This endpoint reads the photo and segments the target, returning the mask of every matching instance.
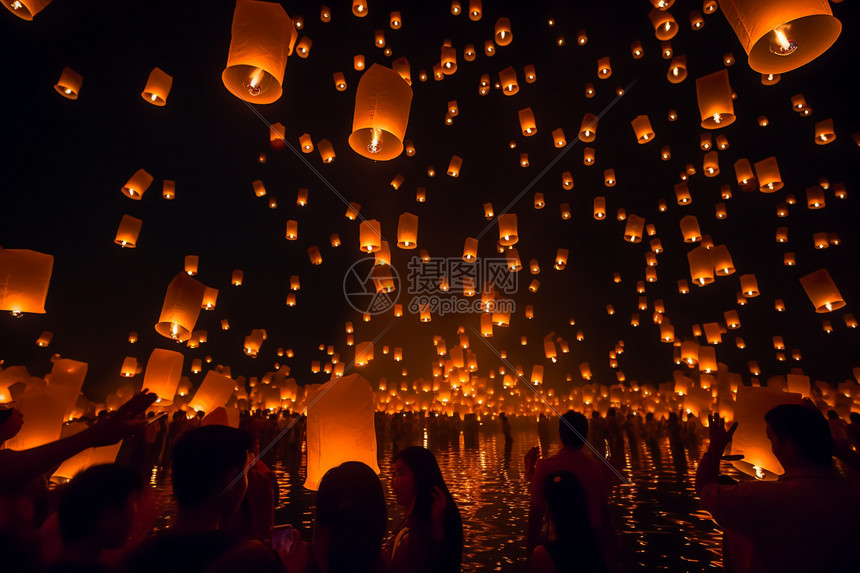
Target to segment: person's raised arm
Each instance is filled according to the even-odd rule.
[[[31,479],[54,469],[67,459],[88,448],[113,444],[140,429],[146,424],[142,414],[158,397],[145,391],[137,394],[106,418],[97,422],[88,428],[71,436],[30,449],[19,451],[8,450],[3,453],[3,469],[0,473],[0,493],[19,486]]]
[[[738,425],[735,421],[727,431],[724,421],[718,414],[709,415],[709,436],[710,440],[708,448],[700,461],[697,469],[695,486],[697,494],[701,496],[703,490],[706,485],[717,482],[719,475],[719,464],[725,448],[731,440]]]

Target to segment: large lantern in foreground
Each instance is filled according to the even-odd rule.
[[[764,416],[771,409],[782,404],[802,404],[801,395],[762,388],[739,386],[734,412],[734,421],[739,422],[731,443],[731,455],[743,455],[743,459],[731,463],[739,470],[758,479],[773,479],[783,472],[783,468],[772,452],[771,445],[766,435],[766,423]]]
[[[374,416],[376,407],[373,389],[367,380],[356,373],[342,378],[335,378],[317,388],[308,395],[308,402],[315,405],[307,411],[307,478],[304,485],[307,489],[317,490],[319,483],[326,471],[348,461],[361,461],[378,473],[376,439]]]
[[[229,91],[241,99],[253,103],[265,104],[274,102],[281,96],[283,79],[288,57],[292,52],[298,33],[291,20],[280,4],[253,0],[237,0],[231,30],[231,40],[226,67],[222,74],[222,80]]]
[[[798,68],[812,61],[828,49],[840,35],[842,24],[833,15],[827,0],[722,0],[720,4],[727,20],[734,30],[749,58],[749,64],[752,69],[763,74],[781,74]]]
[[[53,267],[53,256],[30,250],[16,249],[0,249],[0,310],[11,311],[15,316],[25,312],[42,314],[46,312],[44,306]]]
[[[200,312],[206,287],[183,271],[176,275],[168,286],[159,320],[155,327],[156,331],[163,336],[181,342],[189,340]]]
[[[396,71],[375,63],[362,76],[357,88],[352,132],[348,141],[351,148],[359,154],[370,159],[382,161],[389,160],[399,156],[403,149],[403,141],[408,121],[412,98],[412,89]]]
[[[207,372],[205,378],[189,403],[189,408],[197,411],[210,412],[219,407],[225,406],[235,388],[236,382],[230,378],[211,370]]]
[[[2,4],[14,14],[25,20],[32,21],[35,15],[47,6],[53,0],[2,0]]]
[[[158,396],[158,406],[166,406],[172,404],[181,376],[184,359],[182,353],[164,349],[154,348],[147,363],[143,384],[143,388],[147,389]]]

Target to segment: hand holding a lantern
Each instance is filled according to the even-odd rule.
[[[713,414],[708,416],[709,424],[709,450],[720,455],[721,455],[730,441],[738,425],[736,421],[726,431],[725,424],[725,420],[717,414]]]
[[[97,422],[86,430],[91,445],[96,447],[109,445],[113,444],[143,428],[146,423],[144,416],[145,411],[155,402],[157,396],[145,389],[140,393],[136,394],[113,413],[103,420]]]

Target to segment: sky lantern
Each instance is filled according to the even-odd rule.
[[[757,185],[757,180],[752,167],[748,159],[744,158],[740,158],[734,164],[734,168],[738,185],[743,189],[755,188]]]
[[[502,87],[502,93],[507,96],[511,96],[517,94],[519,91],[519,86],[517,80],[516,70],[511,66],[499,71],[499,80]]]
[[[173,82],[173,77],[157,67],[151,71],[143,91],[141,95],[143,99],[152,104],[158,106],[164,106]]]
[[[21,412],[24,422],[18,434],[7,441],[4,447],[14,450],[21,450],[28,449],[49,443],[60,438],[63,425],[74,406],[80,393],[80,389],[69,386],[49,384],[46,386],[29,388],[15,398],[15,408]]]
[[[135,248],[138,237],[142,224],[142,220],[125,214],[122,218],[115,237],[114,242],[122,247]]]
[[[302,153],[311,153],[314,148],[311,138],[310,134],[306,133],[299,137],[299,142]]]
[[[463,260],[467,262],[473,262],[477,261],[477,255],[478,239],[470,237],[467,237],[464,246],[463,256]]]
[[[334,72],[333,75],[333,80],[337,91],[344,91],[347,89],[347,85],[344,74],[341,72]]]
[[[331,143],[328,139],[321,139],[317,144],[317,149],[322,159],[323,163],[329,163],[333,162],[336,156],[333,147]]]
[[[67,66],[62,69],[61,75],[57,83],[53,86],[57,92],[64,97],[71,100],[76,100],[80,92],[83,78],[80,74],[71,68]]]
[[[783,188],[783,183],[777,162],[775,157],[771,156],[754,164],[754,168],[759,185],[759,190],[763,193],[771,193]]]
[[[713,150],[705,153],[703,161],[703,170],[705,177],[716,177],[720,172],[718,160],[718,151]]]
[[[814,140],[817,145],[825,145],[831,143],[836,140],[836,135],[834,131],[832,118],[817,122],[815,125],[815,131]]]
[[[274,150],[284,149],[286,147],[285,134],[285,127],[280,122],[269,125],[270,137],[270,147]]]
[[[612,74],[610,59],[609,57],[598,58],[597,67],[598,77],[601,79],[605,79],[609,78]]]
[[[712,256],[712,251],[701,246],[692,250],[687,254],[692,280],[697,286],[704,286],[714,281],[714,268]]]
[[[378,251],[382,248],[381,243],[381,227],[379,221],[375,220],[361,221],[360,228],[360,249],[365,252],[370,253]]]
[[[374,420],[376,405],[373,389],[367,380],[356,373],[340,378],[336,377],[318,387],[308,395],[308,401],[315,405],[307,411],[307,478],[304,484],[306,488],[315,491],[326,471],[348,461],[361,461],[378,473],[376,439]]]
[[[312,41],[308,36],[303,36],[298,42],[295,47],[295,51],[298,56],[303,59],[308,57],[312,45]]]
[[[282,93],[282,84],[288,56],[292,53],[298,33],[291,20],[280,4],[253,0],[238,0],[234,13],[231,30],[231,39],[226,66],[222,74],[222,81],[229,91],[242,100],[252,103],[267,104],[278,100]]]
[[[579,134],[579,139],[584,142],[593,142],[596,136],[596,130],[599,118],[593,114],[586,112],[581,123]]]
[[[198,274],[198,269],[199,257],[196,255],[186,255],[184,262],[184,269],[186,273],[190,276],[194,276]]]
[[[727,246],[723,245],[718,245],[712,249],[712,257],[716,274],[723,276],[726,276],[734,273],[735,269],[729,252]]]
[[[756,278],[754,274],[746,274],[739,277],[742,292],[745,296],[750,298],[759,296],[759,292]]]
[[[33,313],[42,314],[46,312],[44,307],[53,267],[53,256],[30,250],[0,248],[0,310],[9,311],[15,316],[19,316],[23,313]]]
[[[639,115],[631,121],[631,124],[638,142],[641,145],[653,140],[655,135],[650,123],[650,121],[647,115]]]
[[[814,306],[817,313],[824,313],[844,307],[846,303],[831,277],[829,273],[826,269],[819,269],[819,270],[804,276],[799,279],[804,290]]]
[[[176,195],[175,188],[175,181],[171,180],[164,180],[162,187],[162,197],[167,200],[171,200],[175,199]],[[260,154],[264,156],[266,154]]]
[[[743,460],[731,462],[737,469],[755,478],[773,480],[784,471],[772,452],[771,444],[766,435],[766,423],[764,416],[771,409],[782,404],[802,404],[801,395],[792,393],[763,388],[739,386],[734,411],[734,420],[739,422],[731,443],[731,455],[743,455]]]
[[[403,150],[403,140],[407,126],[412,98],[412,90],[399,74],[393,70],[375,63],[362,77],[357,88],[352,133],[349,138],[349,144],[356,153],[370,159],[385,161],[397,157]]]
[[[828,2],[824,0],[784,0],[777,2],[764,2],[753,0],[729,0],[720,3],[724,14],[749,57],[749,64],[752,69],[763,74],[780,74],[796,69],[812,61],[826,51],[840,35],[842,27],[840,21],[833,16]]]
[[[153,177],[143,169],[139,169],[125,184],[122,188],[123,194],[132,199],[139,200],[152,183]]]
[[[658,40],[665,41],[672,39],[677,33],[678,29],[678,25],[671,13],[655,8],[650,11],[649,16],[653,27],[655,31],[655,35]]]
[[[159,396],[158,405],[165,406],[172,404],[181,375],[184,359],[182,353],[164,349],[154,348],[147,363],[142,387]]]
[[[701,120],[701,126],[707,129],[717,129],[729,125],[735,121],[734,110],[732,100],[732,89],[730,85],[727,69],[723,69],[696,79],[696,91]]]
[[[156,331],[163,336],[179,342],[185,342],[189,340],[200,312],[205,286],[182,271],[172,280],[168,286],[158,323],[155,326]]]
[[[645,220],[637,215],[631,213],[627,218],[624,235],[624,240],[633,243],[641,242],[644,231]]]
[[[518,111],[519,121],[523,136],[532,136],[537,133],[535,120],[532,108],[528,107]]]
[[[517,215],[512,213],[506,213],[498,216],[499,234],[499,243],[504,246],[512,246],[516,244],[518,240],[517,229]]]
[[[687,76],[687,67],[686,56],[681,55],[673,57],[667,72],[667,78],[670,83],[674,84],[678,84],[684,81]]]
[[[236,385],[236,381],[229,377],[213,370],[209,370],[200,386],[195,393],[193,397],[188,403],[190,409],[207,413],[212,411],[216,408],[225,406],[233,393]]]
[[[479,21],[482,16],[482,4],[481,0],[469,0],[469,10],[468,14],[470,20],[475,21]]]
[[[232,272],[231,277],[231,284],[234,286],[241,286],[243,283],[244,274],[242,270],[237,269]]]
[[[593,201],[593,218],[597,220],[601,220],[605,219],[606,215],[606,208],[605,197],[601,196],[596,196]]]
[[[511,31],[511,24],[509,18],[502,17],[497,20],[495,24],[495,32],[494,39],[496,44],[500,46],[506,46],[510,44],[513,38]]]
[[[692,215],[687,215],[680,220],[680,227],[684,238],[684,242],[690,243],[702,241],[702,237],[697,218]]]
[[[286,236],[285,234],[287,240],[297,240],[298,232],[298,222],[294,220],[288,220],[286,223]]]

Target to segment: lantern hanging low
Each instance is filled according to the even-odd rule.
[[[275,102],[282,95],[282,84],[288,56],[292,53],[298,33],[291,20],[280,4],[253,0],[238,0],[234,13],[231,30],[231,39],[226,67],[222,74],[222,81],[230,92],[241,99],[253,103],[265,104]]]

